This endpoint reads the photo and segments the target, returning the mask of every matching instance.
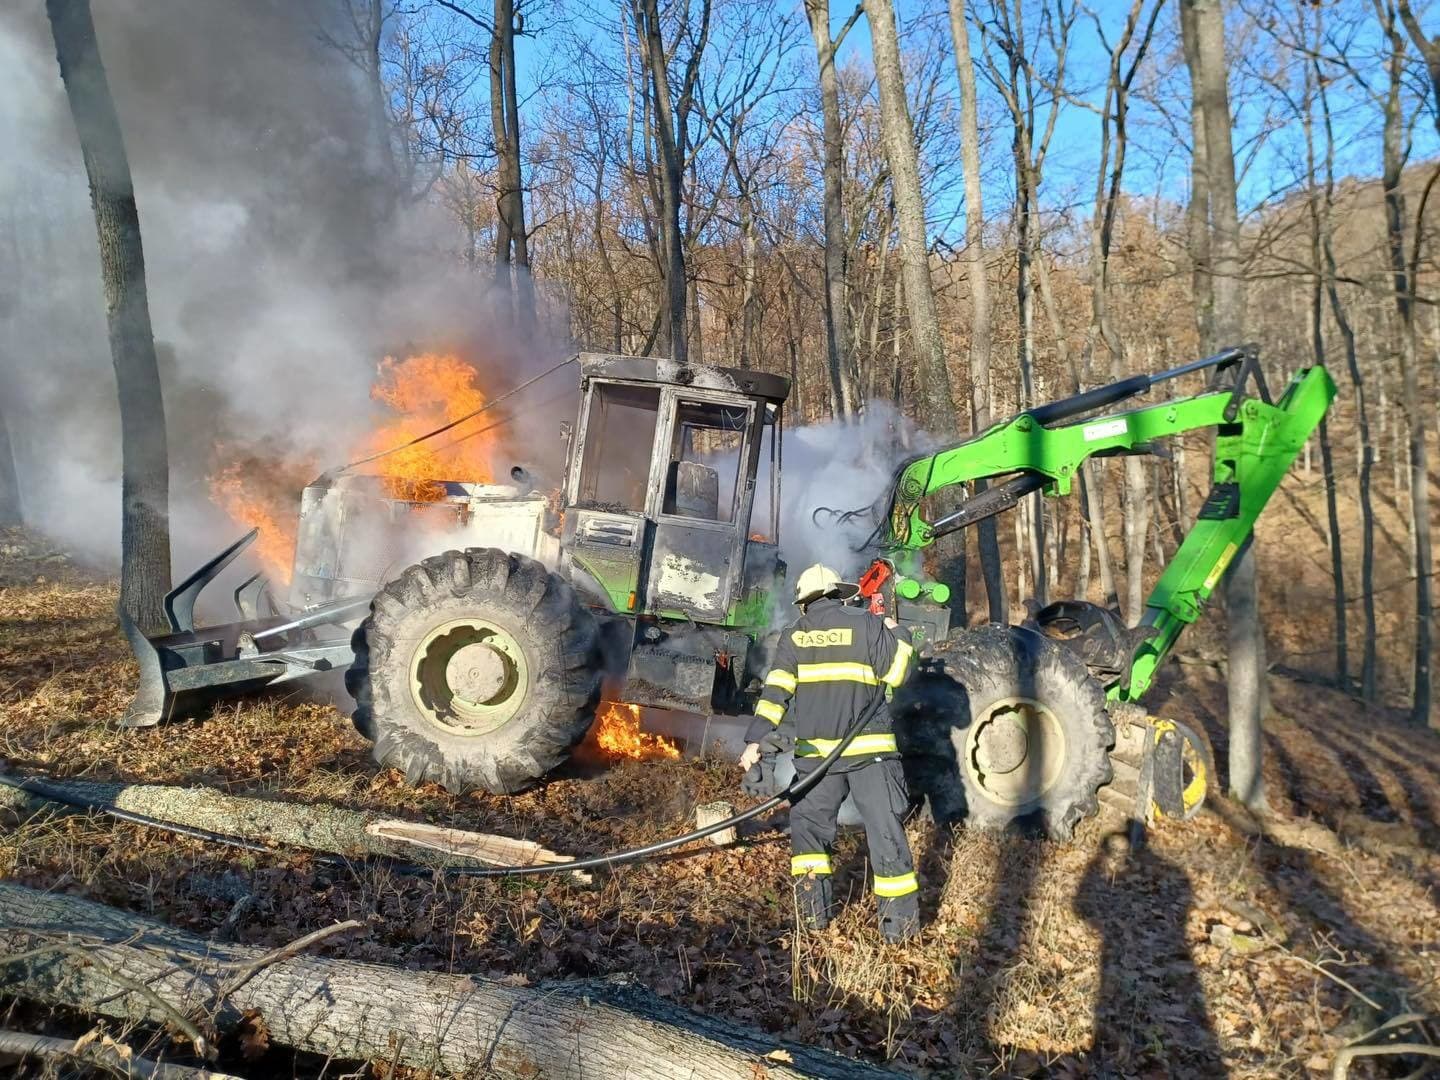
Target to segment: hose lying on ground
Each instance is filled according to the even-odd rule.
[[[871,706],[856,717],[839,742],[809,774],[795,777],[786,789],[760,803],[730,817],[681,835],[635,848],[563,862],[511,867],[431,866],[383,857],[352,858],[319,852],[314,857],[323,865],[346,869],[358,862],[374,863],[404,876],[430,876],[438,873],[448,878],[488,878],[526,876],[594,869],[642,861],[694,841],[699,840],[759,816],[787,801],[793,802],[816,785],[883,704],[884,698],[879,696]],[[153,817],[78,796],[51,786],[43,776],[12,777],[0,773],[0,784],[61,804],[101,814],[133,824],[164,830],[181,836],[256,852],[272,852],[276,849],[261,842]]]

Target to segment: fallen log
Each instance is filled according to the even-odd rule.
[[[128,1047],[108,1039],[94,1040],[84,1037],[75,1040],[55,1038],[8,1030],[0,1030],[0,1063],[21,1064],[31,1058],[45,1061],[88,1064],[107,1074],[146,1080],[242,1080],[235,1076],[201,1067],[193,1067],[154,1061],[134,1054]]]
[[[207,1016],[218,1031],[234,1030],[247,1016],[259,1016],[272,1043],[349,1060],[387,1060],[449,1073],[473,1072],[516,1077],[640,1076],[679,1080],[757,1080],[761,1078],[864,1078],[896,1075],[819,1049],[781,1043],[754,1029],[688,1011],[620,978],[518,985],[470,976],[416,971],[344,960],[295,955],[258,969],[242,984],[231,986],[236,971],[246,971],[268,955],[259,949],[216,944],[149,919],[92,902],[0,881],[0,993],[158,1026],[176,1012]],[[107,972],[143,986],[170,1004],[165,1009],[115,983]],[[84,947],[46,950],[37,947],[58,939]]]
[[[531,841],[409,822],[327,804],[312,804],[230,795],[209,788],[98,782],[45,778],[42,790],[32,791],[0,785],[0,806],[16,813],[32,813],[68,804],[46,799],[47,790],[59,798],[98,808],[108,808],[243,840],[325,852],[352,858],[375,856],[438,867],[488,865],[520,866],[572,861]],[[590,876],[577,871],[573,876],[586,883]]]

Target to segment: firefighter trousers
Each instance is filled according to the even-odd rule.
[[[845,770],[833,769],[795,803],[791,811],[792,870],[800,916],[807,925],[819,929],[828,924],[832,907],[831,860],[839,810],[847,795],[852,795],[864,825],[873,874],[882,935],[888,940],[902,940],[918,930],[918,885],[902,820],[908,802],[902,764],[897,759],[878,759]]]

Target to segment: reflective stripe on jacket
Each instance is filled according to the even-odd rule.
[[[834,749],[854,720],[904,681],[913,666],[913,648],[890,631],[881,619],[860,608],[849,607],[832,598],[812,602],[804,615],[781,633],[747,739],[754,742],[783,721],[793,726],[797,758],[822,758]],[[846,757],[893,756],[897,751],[888,710],[883,703],[841,756]]]

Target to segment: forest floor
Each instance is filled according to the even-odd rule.
[[[781,836],[725,851],[708,847],[601,875],[589,889],[557,875],[538,882],[405,880],[362,865],[344,873],[296,855],[254,855],[109,820],[80,817],[0,822],[0,877],[100,900],[206,934],[226,919],[237,895],[252,895],[238,940],[273,946],[338,918],[371,919],[369,933],[323,946],[326,954],[419,968],[534,979],[631,972],[661,996],[789,1038],[932,1075],[1281,1077],[1326,1075],[1335,1049],[1403,1009],[1440,1016],[1440,734],[1403,725],[1401,715],[1318,685],[1274,676],[1266,746],[1270,802],[1278,815],[1311,823],[1284,839],[1257,835],[1233,806],[1218,798],[1191,824],[1163,824],[1131,851],[1114,820],[1089,820],[1069,845],[911,827],[922,875],[925,930],[914,944],[886,948],[875,933],[859,836],[842,838],[836,891],[849,905],[829,931],[796,935],[788,884],[788,847]],[[116,726],[135,682],[135,667],[115,623],[116,586],[26,533],[0,531],[0,764],[57,775],[216,786],[230,792],[335,804],[538,840],[565,853],[590,854],[685,830],[698,802],[739,797],[733,765],[700,759],[568,771],[519,796],[453,795],[376,768],[345,714],[328,705],[277,696],[217,707],[207,718],[130,732]],[[1174,665],[1154,709],[1205,729],[1223,758],[1224,683],[1214,665]],[[272,1051],[247,1063],[233,1049],[225,1067],[259,1077],[316,1070]],[[1390,1075],[1364,1062],[1351,1075]]]

